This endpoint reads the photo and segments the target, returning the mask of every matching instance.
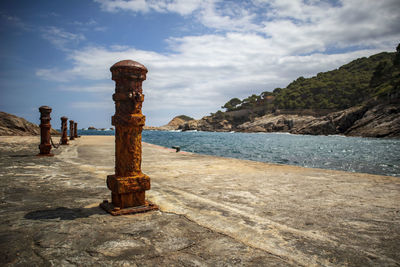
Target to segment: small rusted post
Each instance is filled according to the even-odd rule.
[[[124,60],[113,65],[110,69],[112,73],[112,78],[116,83],[114,98],[116,110],[111,122],[115,127],[115,175],[107,175],[107,185],[111,191],[112,204],[105,200],[101,205],[104,209],[113,215],[129,214],[157,209],[157,206],[145,200],[145,191],[150,189],[150,178],[141,172],[142,148],[141,140],[143,127],[145,124],[145,117],[142,113],[142,103],[144,99],[142,92],[142,83],[146,78],[147,68],[141,64],[137,62],[129,60]]]
[[[75,121],[74,126],[74,138],[78,138],[77,129],[77,124]]]
[[[39,146],[40,152],[37,156],[54,156],[51,152],[50,154],[51,149],[51,145],[50,140],[51,137],[50,132],[51,126],[50,121],[51,119],[50,114],[52,110],[50,107],[46,106],[41,106],[39,109],[41,115],[40,118],[41,121],[40,126],[41,142]]]
[[[70,122],[70,138],[68,139],[73,140],[74,140],[74,121],[72,120],[68,121]]]
[[[67,130],[68,126],[67,124],[68,118],[64,116],[62,117],[61,118],[62,130],[61,145],[68,145],[68,139]]]

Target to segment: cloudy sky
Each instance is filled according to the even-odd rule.
[[[183,114],[199,118],[217,110],[232,97],[242,98],[284,86],[299,76],[310,77],[320,72],[334,69],[358,57],[367,56],[383,51],[394,51],[400,40],[400,0],[245,0],[241,1],[197,0],[37,0],[1,0],[0,8],[0,110],[23,117],[35,123],[39,122],[38,106],[48,105],[53,108],[52,125],[59,129],[60,117],[64,115],[77,121],[80,127],[111,127],[111,117],[115,111],[112,97],[114,86],[109,69],[114,63],[124,59],[131,59],[140,62],[148,68],[147,80],[143,84],[145,99],[143,111],[147,118],[147,125],[163,125],[176,115]]]

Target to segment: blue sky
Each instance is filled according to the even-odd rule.
[[[38,106],[47,105],[52,106],[52,126],[59,129],[61,116],[66,116],[78,122],[80,127],[111,127],[111,117],[115,111],[112,97],[114,86],[109,69],[115,63],[124,59],[130,59],[140,62],[148,68],[147,80],[143,84],[145,99],[143,109],[148,125],[158,126],[165,124],[175,116],[183,114],[199,118],[217,110],[232,97],[242,98],[284,86],[299,76],[310,77],[322,71],[334,69],[358,57],[367,56],[383,51],[394,51],[400,40],[400,0],[339,0],[333,1],[303,0],[249,0],[245,1],[191,0],[90,0],[47,1],[1,0],[0,7],[0,110],[23,117],[34,123],[39,123]]]

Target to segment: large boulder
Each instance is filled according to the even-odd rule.
[[[252,121],[246,122],[237,126],[237,130],[245,132],[290,132],[294,128],[298,128],[315,119],[315,117],[311,116],[287,115],[280,115],[268,114],[261,117],[257,117]]]
[[[322,135],[344,134],[356,121],[363,117],[364,113],[368,110],[366,106],[357,106],[342,111],[331,113],[327,115],[322,117],[316,118],[302,125],[291,130],[291,133],[299,134]]]
[[[382,104],[374,106],[368,109],[363,116],[363,117],[358,120],[346,131],[346,135],[354,136],[375,137],[393,137],[400,138],[400,105],[395,103],[389,103],[387,104]]]
[[[186,122],[182,125],[180,125],[179,129],[183,131],[196,130],[198,130],[198,124],[199,120],[193,120]]]
[[[400,137],[400,105],[397,103],[388,103],[374,104],[366,103],[366,104],[350,108],[342,111],[331,113],[326,116],[314,119],[301,127],[294,128],[290,133],[301,134],[321,135],[340,134],[351,136],[374,137]]]

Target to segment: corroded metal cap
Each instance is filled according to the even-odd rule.
[[[68,118],[64,116],[62,117],[61,118],[62,121],[67,121],[68,119]]]
[[[41,106],[40,108],[39,106],[39,110],[42,114],[42,112],[51,112],[52,110],[52,108],[48,106]]]
[[[122,78],[134,79],[145,80],[146,78],[146,74],[148,71],[146,67],[140,63],[132,60],[123,60],[114,64],[110,69],[112,73],[112,79],[114,80]]]
[[[123,60],[114,64],[110,69],[112,72],[113,70],[114,69],[119,68],[136,69],[144,71],[147,73],[147,71],[148,71],[146,67],[140,63],[132,60]]]
[[[39,106],[40,118],[42,120],[51,120],[50,115],[50,114],[52,110],[53,109],[47,106],[41,106],[40,108]]]

